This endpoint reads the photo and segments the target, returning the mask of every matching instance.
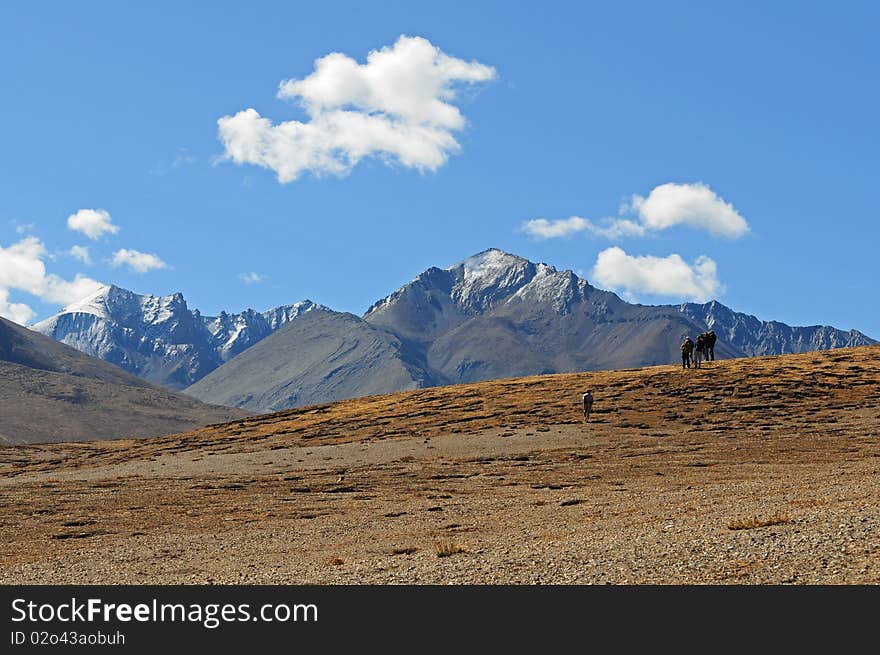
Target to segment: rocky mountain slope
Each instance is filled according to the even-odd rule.
[[[704,304],[685,303],[679,307],[680,311],[697,322],[716,331],[720,339],[748,356],[756,356],[797,353],[865,345],[877,342],[856,330],[846,331],[827,326],[793,327],[777,321],[763,321],[753,316],[736,312],[716,301]]]
[[[431,379],[426,373],[410,363],[399,339],[350,314],[322,310],[309,312],[289,323],[188,388],[185,392],[199,399],[211,398],[212,402],[257,411],[269,411],[366,395],[385,393],[431,385]]]
[[[0,442],[10,444],[116,438],[124,435],[142,437],[163,435],[245,415],[241,411],[204,404],[192,398],[151,384],[116,367],[0,317]]]
[[[627,303],[613,293],[595,288],[575,274],[491,248],[446,269],[432,267],[367,310],[362,320],[306,301],[261,313],[253,311],[208,318],[188,309],[180,293],[168,297],[140,296],[111,286],[34,328],[155,382],[183,389],[205,402],[236,405],[257,412],[395,390],[536,374],[634,367],[677,361],[681,337],[714,328],[719,336],[716,355],[723,358],[800,352],[876,343],[856,330],[846,332],[827,326],[793,327],[735,312],[719,303],[650,306]]]
[[[431,268],[368,309],[361,322],[348,314],[346,320],[293,321],[290,328],[282,330],[216,370],[186,391],[203,401],[265,411],[396,390],[529,375],[645,366],[677,361],[682,334],[695,335],[712,327],[720,336],[715,356],[725,358],[871,344],[872,340],[855,331],[848,333],[828,327],[794,328],[736,313],[716,302],[708,305],[649,306],[627,303],[613,293],[595,288],[574,274],[491,248],[447,269]],[[375,350],[379,343],[381,355],[364,355]]]
[[[682,335],[705,331],[702,324],[673,307],[650,307],[626,303],[613,293],[596,289],[574,274],[493,249],[474,256],[448,269],[431,269],[366,311],[365,320],[400,337],[419,358],[418,365],[432,372],[436,383],[456,383],[525,375],[650,365],[674,361]],[[722,342],[717,353],[725,357],[739,356],[743,353]]]
[[[190,310],[181,292],[167,296],[140,295],[112,285],[102,287],[95,294],[64,308],[59,314],[34,325],[33,329],[86,353],[114,364],[144,379],[175,389],[183,389],[294,318],[317,307],[313,302],[305,301],[259,313],[251,309],[237,315],[223,312],[218,316],[202,316],[198,310]]]

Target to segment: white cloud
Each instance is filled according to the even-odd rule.
[[[34,231],[35,227],[36,227],[34,223],[27,223],[25,224],[16,224],[15,229],[17,234],[22,235]]]
[[[68,254],[75,259],[85,264],[89,265],[92,263],[88,247],[75,245],[69,249]]]
[[[718,279],[716,262],[705,256],[699,256],[691,266],[676,253],[666,257],[642,256],[631,256],[619,247],[610,247],[599,253],[592,272],[593,281],[600,286],[624,293],[632,299],[637,292],[705,302],[722,292],[722,286]]]
[[[488,81],[496,77],[495,69],[475,61],[468,62],[445,54],[425,38],[401,36],[394,45],[370,52],[364,65],[341,53],[332,53],[315,61],[315,70],[304,79],[283,81],[279,86],[278,97],[299,101],[310,119],[304,122],[293,120],[275,124],[251,108],[218,119],[219,137],[225,148],[225,157],[237,163],[255,164],[275,171],[281,184],[293,181],[305,172],[345,175],[364,157],[374,156],[420,170],[436,170],[461,148],[453,134],[464,128],[466,121],[455,104],[457,85]]]
[[[645,229],[642,225],[626,219],[604,219],[600,225],[583,217],[574,216],[567,219],[549,221],[543,218],[526,221],[522,226],[522,230],[534,238],[541,240],[553,238],[568,237],[580,232],[586,231],[610,239],[615,239],[627,236],[640,236],[645,233]]]
[[[124,266],[137,273],[144,273],[153,270],[167,268],[167,264],[155,254],[140,252],[136,250],[123,248],[116,251],[113,256],[112,261],[112,266],[117,267]]]
[[[659,231],[678,225],[687,225],[703,229],[716,236],[735,238],[743,236],[749,232],[748,223],[738,212],[703,183],[687,184],[667,183],[654,188],[647,198],[633,194],[631,201],[622,205],[619,212],[620,217],[605,218],[598,222],[575,216],[566,219],[550,221],[542,218],[526,221],[522,226],[523,231],[538,240],[565,237],[584,231],[613,240],[625,237],[642,236],[651,231]],[[628,214],[632,214],[635,220],[624,217]]]
[[[37,314],[27,304],[21,303],[11,303],[8,299],[8,290],[0,287],[0,316],[22,325],[26,325]]]
[[[653,230],[660,230],[682,224],[703,229],[716,236],[738,238],[749,232],[748,223],[734,208],[731,204],[726,202],[703,183],[687,184],[667,183],[654,188],[646,198],[634,194],[630,205],[646,228]]]
[[[9,291],[14,290],[22,291],[37,297],[46,302],[57,304],[67,304],[79,299],[95,291],[101,286],[99,282],[82,275],[76,275],[73,280],[66,280],[54,274],[47,273],[45,261],[48,257],[48,252],[44,245],[37,237],[29,236],[7,247],[0,246],[0,314],[22,324],[34,317],[34,312],[27,304],[9,302]]]
[[[114,234],[119,231],[119,227],[113,224],[110,214],[106,211],[102,209],[80,209],[76,213],[69,216],[67,220],[67,224],[69,229],[82,233],[94,241],[104,234]]]
[[[266,278],[257,272],[241,273],[239,277],[244,283],[249,284],[253,284],[258,283],[264,280]]]

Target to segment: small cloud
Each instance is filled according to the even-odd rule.
[[[371,51],[363,65],[343,53],[332,53],[316,60],[314,71],[305,78],[285,80],[279,86],[278,97],[298,102],[309,116],[306,122],[293,120],[276,124],[251,108],[218,119],[218,135],[225,148],[225,158],[240,164],[249,163],[273,170],[281,183],[293,182],[303,173],[345,175],[364,158],[373,156],[385,162],[425,171],[435,171],[461,148],[454,135],[465,127],[467,121],[454,103],[459,87],[495,79],[496,69],[475,61],[467,61],[447,55],[425,38],[401,36],[394,45]]]
[[[96,240],[101,236],[105,234],[114,234],[119,231],[119,227],[112,223],[111,215],[105,210],[101,209],[80,209],[76,213],[69,216],[67,220],[68,228],[82,233],[92,240]]]
[[[198,158],[190,152],[188,148],[180,147],[177,151],[170,164],[166,161],[161,161],[148,171],[150,175],[159,176],[163,176],[168,174],[173,171],[192,165],[198,162]]]
[[[13,303],[9,301],[9,290],[0,287],[0,316],[12,321],[21,325],[25,325],[36,316],[36,312],[29,306],[23,303]]]
[[[179,148],[177,154],[173,160],[171,166],[172,169],[177,169],[189,165],[195,164],[198,160],[196,156],[191,154],[188,148]]]
[[[92,263],[88,247],[75,245],[69,249],[68,254],[75,259],[87,265]]]
[[[539,240],[564,237],[569,237],[577,233],[585,231],[611,239],[615,239],[627,236],[641,236],[646,232],[644,227],[632,221],[625,219],[604,219],[600,225],[583,217],[574,216],[567,219],[549,221],[543,218],[526,221],[521,227],[522,231]]]
[[[667,183],[654,188],[646,198],[634,194],[629,207],[636,213],[644,226],[651,230],[662,230],[678,225],[688,225],[706,230],[712,235],[733,238],[738,238],[750,232],[748,224],[732,205],[721,198],[703,183],[687,184]]]
[[[256,272],[251,272],[247,273],[243,273],[239,275],[239,279],[246,284],[255,284],[263,281],[265,278],[264,276]]]
[[[36,227],[34,223],[27,223],[25,224],[16,224],[15,229],[16,233],[20,235],[26,234],[34,231]]]
[[[666,257],[642,256],[631,256],[619,247],[611,247],[599,253],[592,272],[593,281],[603,287],[622,292],[632,299],[639,293],[645,293],[662,296],[705,302],[719,294],[723,288],[717,277],[717,265],[713,260],[705,256],[700,256],[690,266],[677,254],[672,254]]]
[[[123,248],[115,252],[112,259],[112,266],[117,267],[124,266],[137,273],[143,273],[154,270],[167,268],[167,264],[155,254],[140,252],[136,250]]]
[[[748,233],[750,229],[746,221],[738,212],[703,183],[687,184],[668,183],[655,187],[646,198],[638,195],[633,195],[630,201],[621,205],[618,217],[605,218],[598,222],[576,216],[565,219],[550,221],[542,218],[526,221],[521,227],[522,231],[539,240],[568,237],[579,232],[588,232],[612,240],[628,237],[635,237],[667,229],[677,225],[688,225],[702,229],[715,236],[738,238]]]

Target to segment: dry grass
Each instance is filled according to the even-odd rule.
[[[392,554],[397,556],[398,555],[409,555],[414,553],[418,551],[418,548],[414,547],[404,547],[402,548],[396,548],[392,550]]]
[[[590,372],[410,391],[393,397],[376,397],[248,419],[187,434],[148,440],[0,448],[0,544],[0,581],[18,583],[54,579],[66,582],[179,584],[189,582],[307,583],[570,582],[688,583],[749,582],[876,583],[879,579],[875,554],[880,443],[880,345],[858,349],[720,362],[696,376],[670,366],[628,371]],[[857,552],[840,568],[809,566],[801,553],[809,548],[812,561],[831,560],[851,544],[847,532],[827,529],[842,523],[852,528]],[[601,389],[588,431],[578,420],[579,388]],[[595,560],[595,567],[520,566],[552,557],[555,562]],[[749,538],[749,528],[756,536],[774,532],[779,549]],[[653,527],[666,525],[675,518],[658,545]],[[342,472],[355,493],[338,492]],[[94,519],[87,529],[62,524]],[[425,510],[442,498],[443,512]],[[55,539],[86,530],[94,535]]]
[[[465,552],[464,548],[455,542],[449,541],[444,541],[440,542],[435,542],[432,546],[437,557],[447,557],[456,554]]]
[[[492,428],[534,436],[539,428],[583,425],[577,400],[584,385],[600,389],[590,425],[591,434],[599,436],[609,431],[657,437],[656,429],[671,435],[693,430],[696,421],[711,418],[711,428],[731,433],[744,427],[772,429],[783,417],[778,413],[754,415],[759,404],[807,416],[839,399],[855,405],[871,399],[880,369],[880,345],[861,348],[713,362],[704,375],[690,375],[673,365],[639,369],[546,375],[414,390],[299,408],[212,425],[189,433],[151,439],[34,446],[26,469],[51,472],[57,467],[49,462],[62,461],[65,468],[147,460],[160,454],[179,453],[249,452],[306,445],[312,446],[419,437],[429,439],[451,434],[476,434]],[[21,474],[24,470],[3,456],[0,449],[0,475]],[[704,400],[671,411],[670,397]],[[833,368],[834,377],[825,373]],[[826,423],[835,417],[824,416]],[[529,411],[511,411],[526,407]]]
[[[784,524],[791,522],[792,520],[790,516],[783,514],[779,514],[763,519],[754,517],[733,521],[727,525],[728,529],[733,530],[745,530]]]

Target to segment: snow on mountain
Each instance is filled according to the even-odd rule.
[[[309,311],[317,310],[324,311],[331,311],[328,307],[313,302],[309,300],[304,300],[290,305],[285,305],[263,312],[262,315],[266,320],[271,330],[276,330],[283,325]]]
[[[722,358],[799,352],[876,343],[863,334],[827,326],[795,327],[733,311],[720,303],[647,306],[629,303],[611,292],[595,288],[569,270],[564,271],[492,248],[445,269],[432,267],[369,308],[362,318],[342,315],[307,300],[261,312],[251,310],[208,317],[188,308],[182,295],[144,296],[109,285],[33,328],[146,379],[182,390],[212,373],[205,382],[192,388],[209,400],[272,408],[398,389],[546,373],[633,367],[675,362],[682,336],[714,328],[720,339],[715,352]],[[249,348],[269,338],[257,351]]]
[[[224,311],[218,317],[202,317],[206,327],[211,336],[211,345],[225,362],[292,320],[305,313],[316,309],[325,310],[328,309],[307,299],[294,304],[282,306],[260,313],[250,309],[238,314],[229,314]]]
[[[178,389],[183,389],[299,315],[322,307],[309,300],[259,313],[251,309],[235,315],[223,312],[218,316],[203,317],[198,310],[190,310],[182,294],[178,293],[167,296],[142,295],[108,284],[89,296],[67,306],[58,314],[32,326],[34,330],[62,342],[90,355],[103,359],[147,380]]]
[[[371,306],[365,314],[365,320],[381,322],[380,316],[405,299],[411,303],[419,295],[435,296],[439,293],[452,301],[456,310],[462,317],[486,312],[508,302],[548,303],[560,314],[566,313],[575,299],[582,296],[590,286],[570,271],[559,271],[552,266],[542,263],[537,264],[521,257],[492,248],[477,254],[447,269],[430,268],[400,289]],[[437,310],[439,302],[437,297],[426,302]]]

